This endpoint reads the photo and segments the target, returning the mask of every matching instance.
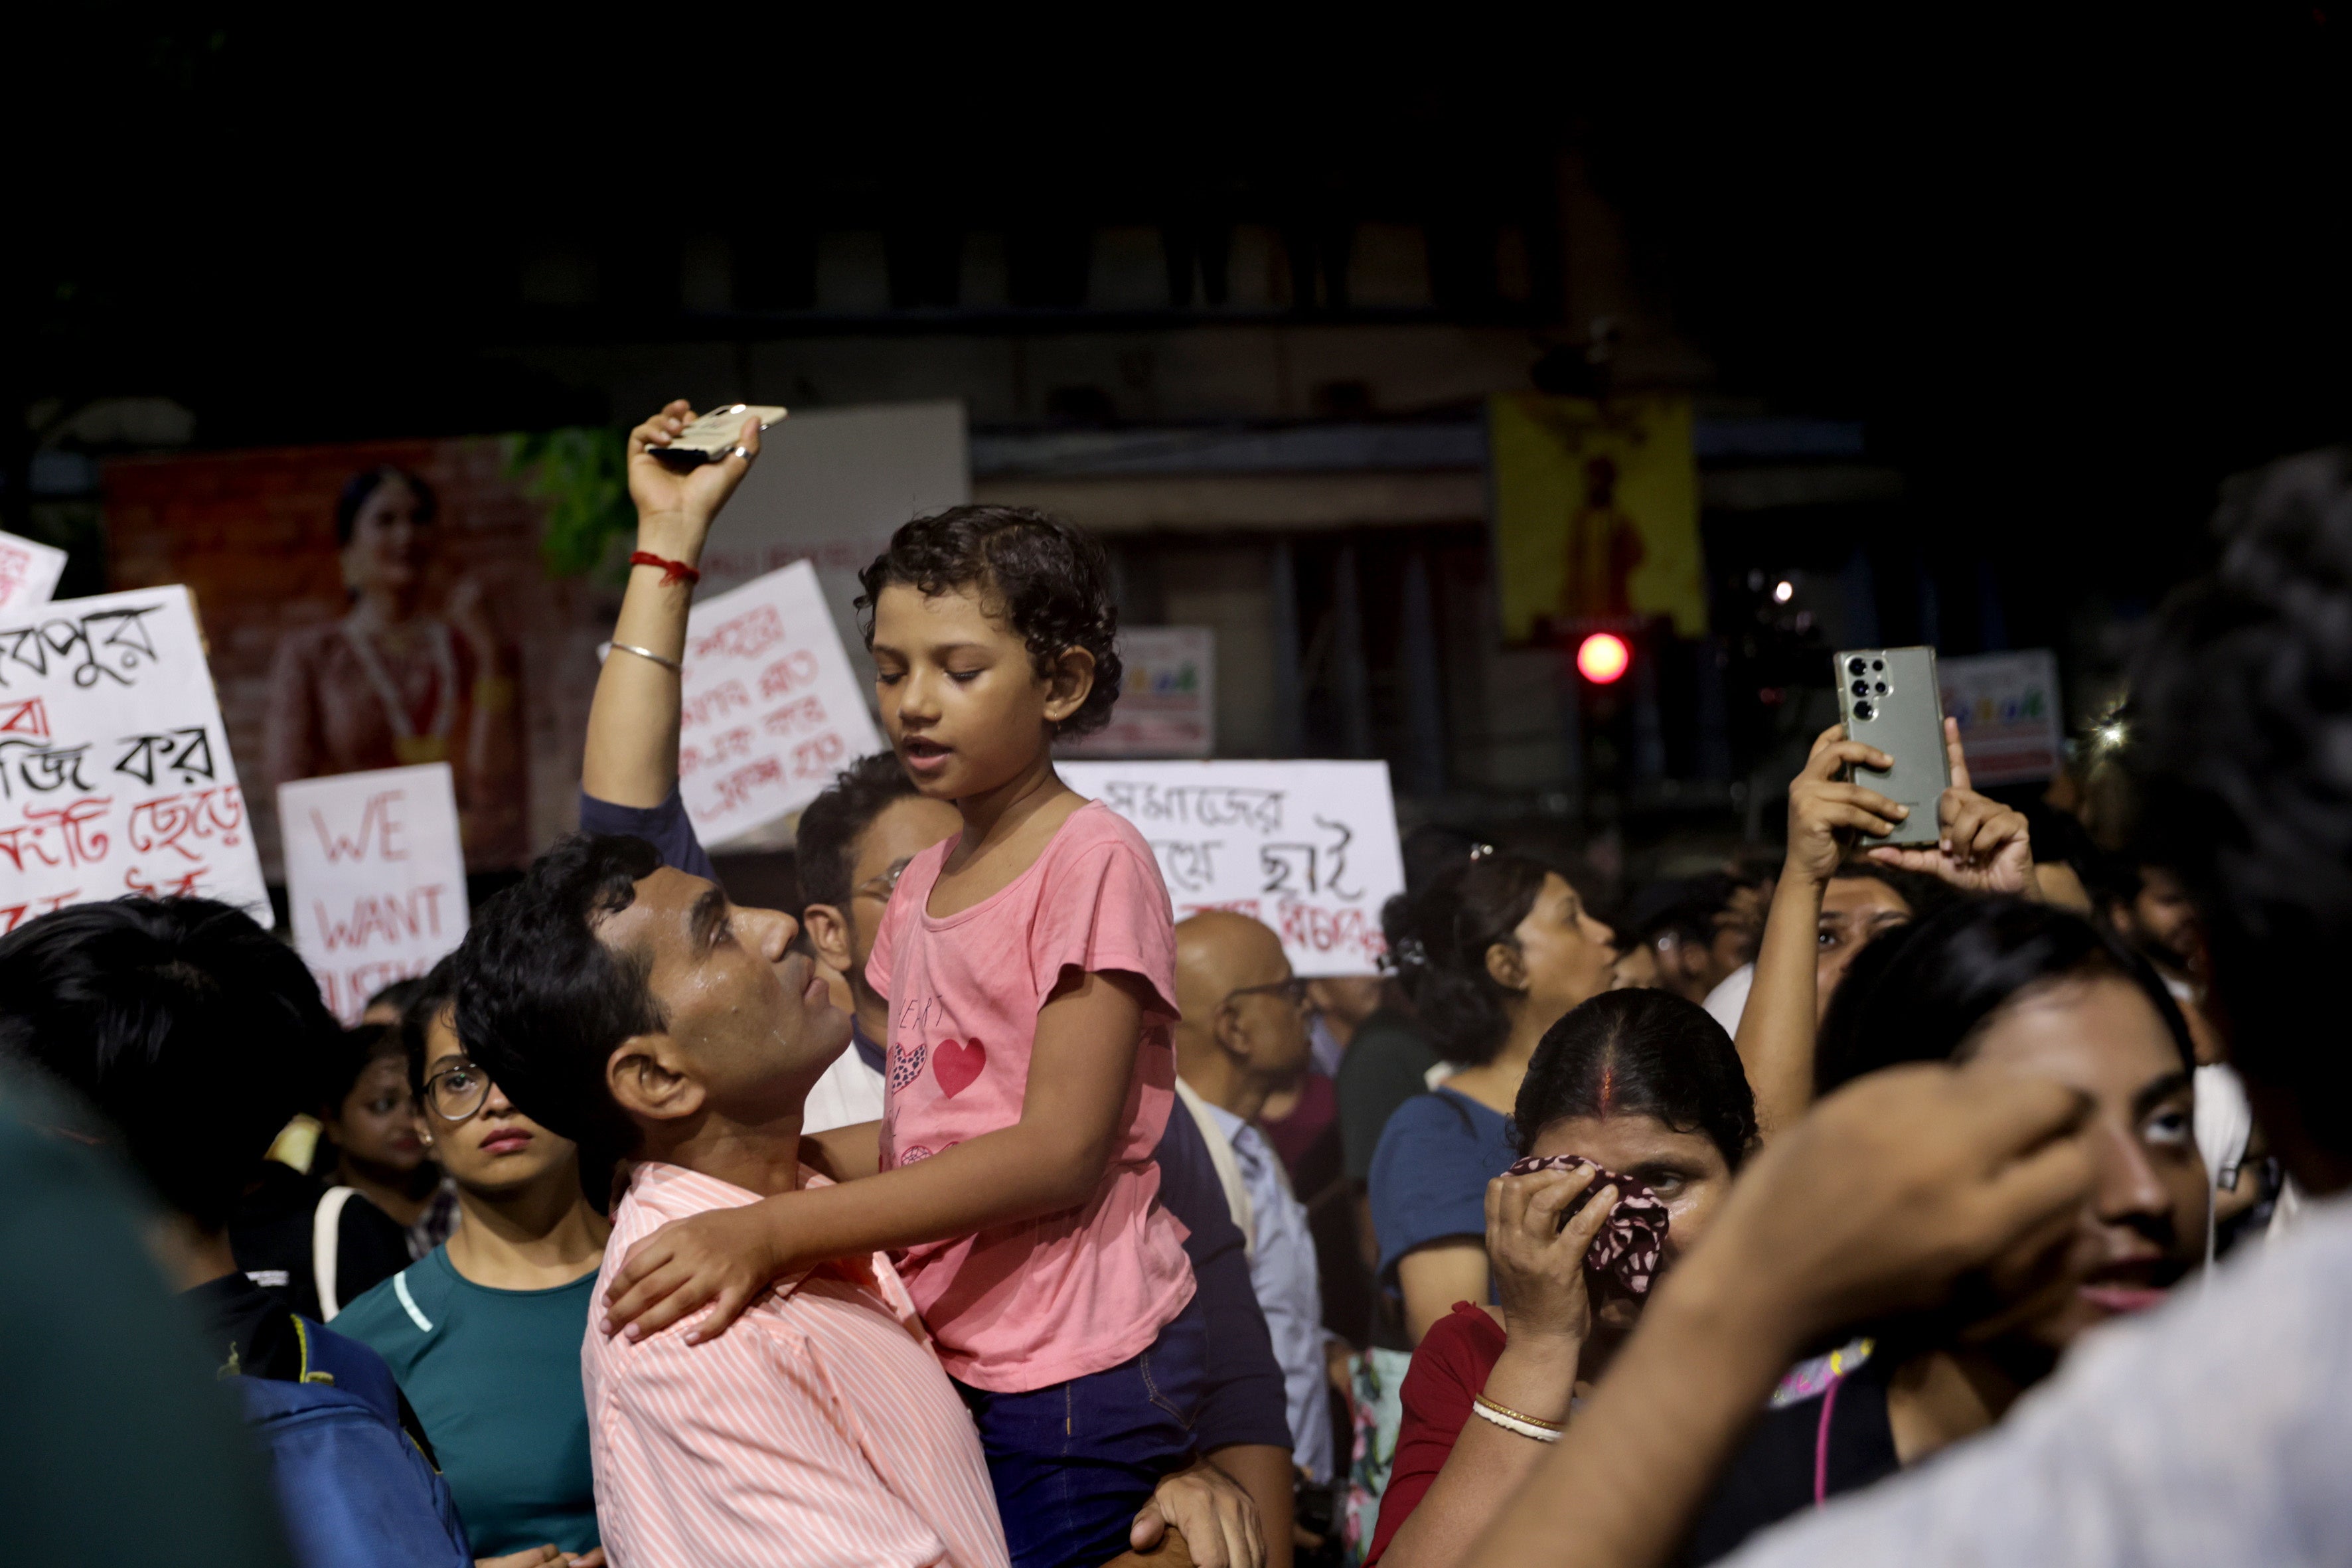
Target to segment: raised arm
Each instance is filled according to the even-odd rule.
[[[1874,791],[1839,779],[1840,772],[1852,764],[1884,769],[1893,764],[1884,752],[1845,738],[1841,724],[1818,735],[1807,763],[1790,786],[1787,853],[1757,958],[1752,984],[1735,1042],[1756,1100],[1759,1125],[1768,1138],[1803,1114],[1813,1095],[1818,932],[1823,891],[1842,858],[1842,835],[1853,830],[1883,834],[1897,825],[1906,809]]]
[[[591,704],[581,784],[588,796],[619,805],[648,809],[661,805],[677,785],[680,710],[680,677],[693,584],[659,565],[632,565],[613,641]],[[626,473],[639,518],[635,550],[692,569],[698,566],[710,524],[759,454],[759,420],[747,416],[736,455],[679,473],[651,454],[668,444],[696,415],[679,399],[630,432]]]

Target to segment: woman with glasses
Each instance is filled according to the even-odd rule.
[[[447,1242],[348,1305],[335,1327],[382,1353],[431,1439],[478,1558],[601,1565],[579,1355],[609,1226],[582,1194],[576,1146],[523,1116],[467,1057],[451,1026],[448,964],[436,967],[403,1019],[411,1076],[425,1134],[457,1187],[464,1219]]]

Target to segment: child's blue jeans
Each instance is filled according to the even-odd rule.
[[[1000,1394],[957,1384],[978,1426],[1014,1568],[1097,1568],[1128,1549],[1133,1516],[1149,1501],[1158,1480],[1191,1463],[1194,1446],[1192,1427],[1205,1384],[1206,1319],[1197,1295],[1149,1348],[1113,1368],[1030,1392]]]

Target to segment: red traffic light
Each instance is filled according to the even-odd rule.
[[[1597,632],[1586,637],[1580,645],[1576,656],[1576,668],[1586,679],[1597,685],[1612,684],[1624,675],[1631,663],[1632,654],[1627,641],[1613,633]]]

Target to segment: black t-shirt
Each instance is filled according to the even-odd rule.
[[[263,1161],[257,1185],[248,1192],[228,1228],[236,1266],[279,1297],[281,1303],[317,1321],[325,1320],[318,1291],[313,1250],[313,1218],[327,1186],[278,1162]],[[349,1302],[413,1262],[404,1228],[363,1196],[355,1193],[343,1205],[339,1220],[336,1286],[339,1306]]]
[[[1866,1487],[1900,1470],[1887,1412],[1887,1359],[1874,1353],[1835,1384],[1830,1393],[1767,1411],[1702,1510],[1681,1560],[1695,1568],[1731,1554],[1753,1533],[1814,1505],[1817,1497],[1832,1497]]]

